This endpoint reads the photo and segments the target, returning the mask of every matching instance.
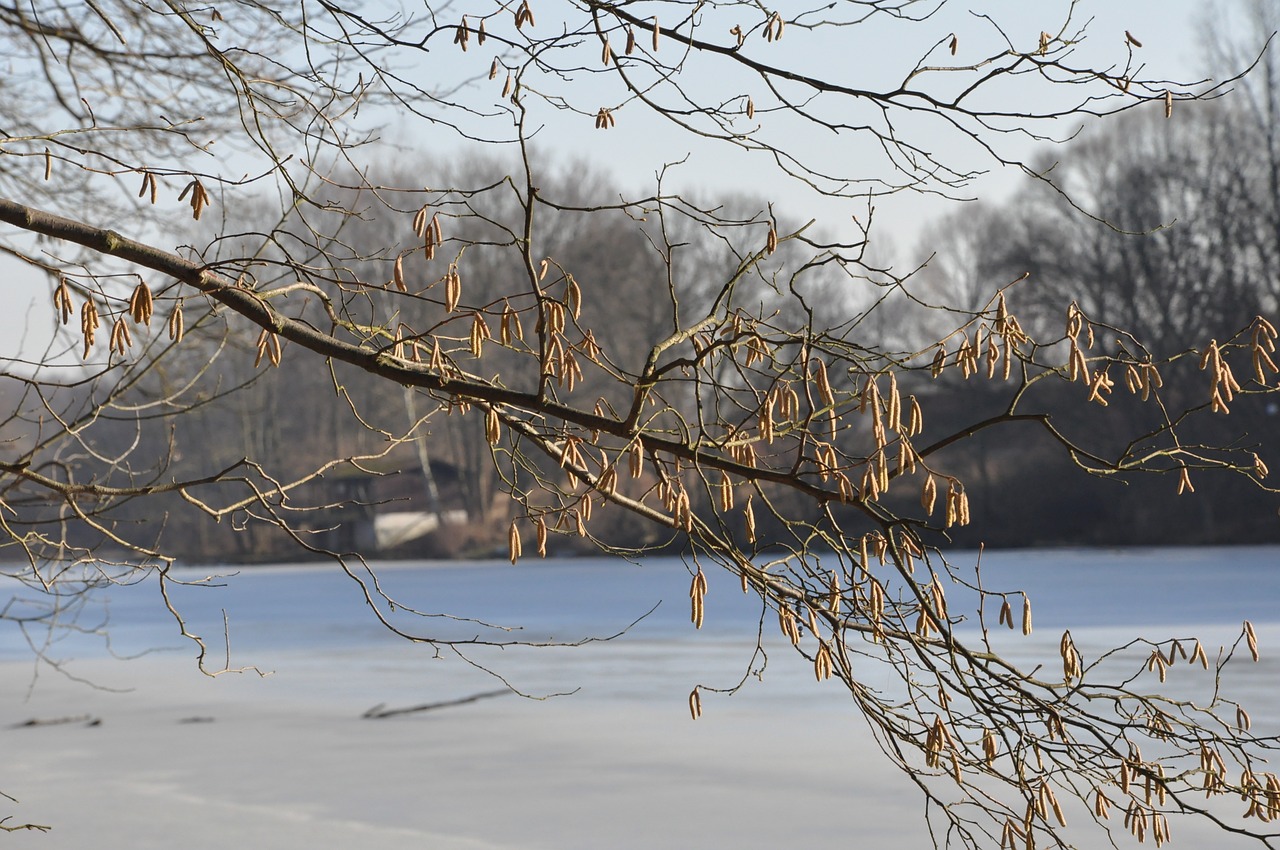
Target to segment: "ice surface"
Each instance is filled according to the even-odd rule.
[[[536,701],[512,695],[380,721],[360,719],[377,702],[396,707],[457,698],[498,687],[492,678],[455,657],[395,639],[374,623],[355,583],[328,566],[244,570],[219,590],[186,589],[176,597],[221,658],[222,610],[229,612],[232,664],[256,664],[274,673],[201,677],[150,585],[115,589],[108,605],[114,650],[167,649],[127,661],[113,660],[97,637],[67,636],[48,650],[74,676],[124,693],[91,688],[37,663],[12,626],[0,636],[0,789],[21,802],[0,801],[0,816],[53,826],[53,832],[7,834],[6,845],[17,848],[460,848],[772,848],[781,846],[928,847],[919,793],[889,766],[838,685],[815,683],[807,666],[774,641],[776,622],[765,620],[771,658],[763,677],[732,697],[705,694],[703,719],[691,721],[685,700],[692,685],[730,686],[760,664],[751,654],[760,611],[730,577],[712,573],[705,630],[696,634],[687,621],[688,572],[679,562],[655,561],[643,567],[597,560],[523,565],[388,566],[381,574],[388,591],[422,610],[472,612],[492,621],[527,625],[517,636],[572,640],[613,633],[660,601],[658,610],[618,640],[567,649],[489,649],[474,656],[531,694],[579,689],[575,695]],[[1265,657],[1241,682],[1255,716],[1276,716],[1275,665],[1278,548],[1150,551],[1122,553],[1011,553],[983,558],[987,585],[1029,586],[1040,631],[1017,649],[1029,658],[1054,647],[1063,623],[1070,621],[1080,649],[1141,632],[1203,630],[1229,641],[1246,615],[1260,625]],[[492,634],[473,624],[404,619],[397,624]],[[1174,824],[1179,847],[1210,841],[1210,833]],[[11,728],[18,723],[78,716],[102,721]],[[1123,597],[1151,586],[1136,610]]]

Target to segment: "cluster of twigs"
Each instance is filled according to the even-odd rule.
[[[1251,732],[1247,711],[1214,689],[1204,704],[1163,695],[1148,685],[1184,660],[1213,668],[1216,683],[1236,647],[1211,661],[1198,641],[1153,641],[1131,670],[1119,656],[1085,659],[1067,632],[1060,639],[1062,677],[1019,668],[998,651],[986,630],[986,610],[998,605],[997,625],[1032,632],[1031,599],[1017,589],[990,589],[943,557],[948,531],[970,523],[969,485],[948,465],[952,447],[991,429],[1037,429],[1090,471],[1171,473],[1191,492],[1190,468],[1238,473],[1263,485],[1266,463],[1243,446],[1200,446],[1182,439],[1190,413],[1226,414],[1238,394],[1272,392],[1276,328],[1262,315],[1226,342],[1194,340],[1173,356],[1098,343],[1099,324],[1071,302],[1062,333],[1030,334],[1016,313],[1018,280],[920,346],[885,346],[869,330],[884,298],[839,300],[835,286],[870,282],[872,291],[907,293],[909,281],[869,263],[865,222],[854,239],[826,238],[811,224],[789,225],[769,207],[743,214],[667,192],[585,203],[544,192],[532,137],[558,114],[624,133],[654,115],[701,139],[766,157],[807,192],[848,200],[908,189],[959,195],[977,169],[932,153],[898,122],[976,142],[997,163],[1022,164],[991,140],[1057,118],[1193,98],[1190,89],[1140,77],[1135,37],[1125,32],[1126,63],[1079,67],[1074,57],[1083,34],[1072,18],[1025,44],[989,21],[988,52],[963,55],[968,44],[950,32],[880,87],[822,75],[826,40],[881,16],[911,21],[912,1],[828,5],[792,15],[730,3],[654,3],[646,16],[624,2],[525,3],[374,22],[362,10],[328,3],[292,18],[250,1],[204,22],[179,5],[94,4],[95,19],[76,22],[71,5],[52,3],[37,16],[0,8],[0,40],[39,58],[56,43],[88,51],[88,68],[46,66],[38,93],[63,107],[47,116],[24,110],[0,144],[0,183],[15,200],[0,198],[6,252],[54,275],[53,302],[63,325],[82,301],[77,349],[90,360],[102,321],[112,325],[106,359],[89,367],[107,393],[66,416],[42,370],[26,383],[59,427],[24,436],[16,457],[2,461],[5,542],[29,560],[21,578],[47,590],[59,583],[58,563],[100,564],[103,545],[124,553],[103,580],[128,580],[132,569],[159,569],[165,589],[174,557],[112,516],[133,500],[174,494],[214,520],[258,521],[343,564],[385,625],[409,639],[455,650],[520,642],[496,626],[463,640],[403,627],[360,554],[324,550],[300,520],[326,505],[299,501],[305,485],[351,458],[327,457],[300,476],[277,479],[264,455],[186,476],[167,474],[173,451],[151,460],[101,454],[83,437],[102,410],[124,409],[135,390],[191,350],[197,376],[223,351],[207,333],[229,314],[226,339],[247,325],[254,368],[295,358],[346,366],[434,401],[429,417],[472,412],[514,508],[502,523],[513,564],[561,534],[610,545],[598,531],[602,511],[628,512],[679,541],[691,565],[691,623],[699,628],[716,607],[715,566],[777,614],[780,631],[823,681],[838,680],[870,723],[887,757],[899,764],[945,822],[944,840],[972,846],[1059,846],[1069,813],[1164,844],[1175,811],[1243,830],[1194,795],[1239,795],[1260,824],[1280,815],[1280,781],[1261,767],[1276,739]],[[450,125],[469,138],[515,141],[521,160],[500,179],[431,189],[376,183],[360,161],[359,109],[395,106],[402,116]],[[595,268],[547,250],[559,217],[618,220],[655,268],[660,321],[628,347]],[[1060,433],[1036,402],[1037,387],[1077,384],[1079,404],[1110,404],[1115,373],[1159,423],[1116,455]],[[159,209],[173,181],[201,227],[221,205],[228,210],[203,249],[165,250],[160,221],[133,209],[116,220],[69,203],[141,173],[140,199]],[[288,197],[274,227],[240,226],[243,165],[211,170],[182,148],[205,115]],[[998,415],[954,429],[933,424],[930,403],[979,381],[1007,400]],[[1026,108],[973,96],[1025,76],[1082,85],[1082,99]],[[814,128],[879,152],[874,174],[850,174],[795,140]],[[1189,408],[1167,399],[1161,371],[1195,353],[1212,384]],[[95,96],[122,120],[111,128],[61,96],[66,86],[110,73],[120,84]],[[432,90],[411,81],[403,65],[455,47],[457,68]],[[334,374],[338,398],[365,426],[396,444],[415,441],[414,431],[373,425]],[[204,405],[190,382],[155,401],[181,428],[183,411]],[[164,88],[191,85],[190,115],[158,121]],[[877,692],[865,680],[866,661],[896,673],[897,691]],[[486,77],[505,80],[498,105],[466,97]],[[257,54],[223,48],[225,32],[267,39]],[[357,246],[353,233],[365,218],[382,224],[381,244]],[[976,591],[977,610],[950,609],[947,588]],[[161,36],[169,51],[131,52],[141,34]],[[183,305],[202,304],[199,334],[186,333]],[[24,246],[29,234],[57,247],[53,262]],[[688,699],[696,720],[711,689],[699,684]],[[76,543],[75,525],[95,530],[96,548]],[[120,86],[141,103],[135,116],[118,103]],[[168,313],[167,336],[149,330],[154,312]],[[1257,661],[1256,635],[1246,622],[1240,637]],[[15,494],[41,494],[18,511]]]

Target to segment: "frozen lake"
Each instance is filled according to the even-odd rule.
[[[688,622],[688,569],[677,560],[582,559],[497,563],[380,565],[378,573],[388,595],[417,610],[458,614],[521,630],[507,633],[451,620],[392,617],[397,625],[427,634],[571,642],[612,635],[656,607],[618,639],[572,648],[477,648],[467,660],[398,639],[377,623],[354,582],[332,566],[249,567],[209,588],[177,588],[172,597],[221,666],[225,610],[232,666],[254,665],[269,673],[201,677],[153,582],[112,589],[79,615],[82,627],[108,620],[107,635],[21,630],[0,622],[0,738],[6,758],[0,787],[21,804],[0,800],[0,816],[54,826],[49,834],[19,833],[5,837],[14,847],[377,848],[777,847],[850,840],[867,847],[927,846],[918,793],[886,764],[838,683],[814,683],[811,668],[782,645],[774,616],[764,621],[769,667],[734,696],[705,695],[703,719],[690,721],[685,700],[692,686],[727,687],[760,665],[751,661],[761,611],[729,575],[710,574],[706,625],[697,633]],[[1055,659],[1057,639],[1068,626],[1083,653],[1138,636],[1202,638],[1209,650],[1234,639],[1246,617],[1259,628],[1264,661],[1242,666],[1238,682],[1257,723],[1280,721],[1275,658],[1280,656],[1280,547],[987,553],[981,562],[987,587],[1028,590],[1034,603],[1036,633],[1006,644],[1017,657]],[[508,696],[376,722],[359,717],[376,703],[396,707],[461,698],[502,686],[479,666],[493,670],[526,694],[575,693],[541,700]],[[9,729],[25,721],[82,716],[101,721]],[[30,642],[47,639],[58,670],[34,660]],[[1193,831],[1174,829],[1178,846],[1197,846]],[[953,613],[961,595],[947,591]]]

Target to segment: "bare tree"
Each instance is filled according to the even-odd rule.
[[[378,20],[362,7],[305,3],[285,14],[251,1],[224,8],[102,2],[0,7],[0,39],[22,69],[24,96],[0,124],[0,245],[47,276],[55,305],[87,362],[74,370],[48,361],[13,370],[31,393],[16,417],[40,428],[9,446],[1,463],[7,548],[26,560],[16,577],[44,590],[157,575],[162,591],[173,581],[162,533],[120,522],[125,505],[173,493],[212,519],[269,526],[312,552],[321,550],[301,522],[319,506],[301,495],[317,474],[360,458],[339,451],[281,475],[272,457],[252,456],[174,476],[172,450],[144,457],[141,439],[94,444],[105,417],[155,427],[127,394],[190,347],[187,322],[225,323],[257,367],[297,360],[334,376],[335,403],[391,446],[414,438],[403,419],[381,420],[377,401],[350,391],[343,375],[416,390],[427,423],[470,412],[514,506],[508,532],[511,559],[545,549],[550,534],[590,536],[601,505],[631,512],[679,543],[690,567],[692,623],[715,605],[717,569],[759,596],[819,679],[836,679],[925,798],[938,842],[972,846],[1063,846],[1064,796],[1081,799],[1100,828],[1166,841],[1170,812],[1192,813],[1272,842],[1264,824],[1280,812],[1280,781],[1261,766],[1276,740],[1250,731],[1246,712],[1222,693],[1191,703],[1149,684],[1180,659],[1211,663],[1195,640],[1143,640],[1137,662],[1094,664],[1063,634],[1060,671],[1023,670],[1000,652],[988,628],[1032,629],[1031,600],[1015,588],[990,588],[942,554],[949,530],[968,523],[970,492],[951,460],[966,440],[998,428],[1014,440],[1035,432],[1095,472],[1154,473],[1184,492],[1211,470],[1263,481],[1265,462],[1238,444],[1204,445],[1181,436],[1199,418],[1224,414],[1237,396],[1271,391],[1275,327],[1252,315],[1235,332],[1159,350],[1064,298],[1058,326],[1019,323],[1016,288],[998,285],[927,342],[911,346],[876,329],[887,296],[910,292],[909,281],[867,260],[868,218],[876,196],[903,190],[962,196],[971,177],[991,165],[1023,166],[1016,143],[1049,122],[1141,108],[1174,116],[1207,90],[1143,76],[1133,33],[1103,34],[1112,55],[1092,64],[1074,2],[1057,26],[1027,34],[982,17],[971,31],[947,32],[951,4],[890,0],[825,4],[786,13],[738,3],[533,2],[395,10]],[[648,189],[601,198],[549,182],[532,143],[561,125],[613,139],[674,130],[697,155],[737,156],[796,187],[795,210],[671,192],[661,160]],[[375,129],[394,114],[407,131],[447,132],[460,148],[503,144],[512,164],[496,173],[380,182],[373,161],[395,150]],[[1028,398],[1031,387],[1068,383],[1079,405],[1106,404],[1124,389],[1160,412],[1158,424],[1121,445],[1063,434]],[[601,332],[611,294],[598,284],[619,245],[638,258],[652,311],[618,337]],[[884,24],[923,41],[857,80],[838,75],[828,59]],[[327,551],[360,585],[377,618],[407,639],[454,649],[511,642],[502,630],[459,641],[399,626],[358,553]],[[978,381],[1001,401],[988,416],[953,430],[930,424],[928,384],[965,394]],[[1195,358],[1204,370],[1201,399],[1174,406],[1162,393],[1161,372]],[[147,408],[180,434],[195,384],[174,382]],[[860,217],[826,228],[802,215],[805,197],[861,203]],[[1202,793],[1243,795],[1255,821],[1226,820]],[[896,690],[876,690],[860,677],[865,660],[897,674]],[[371,246],[354,237],[366,218],[401,234]],[[975,611],[949,610],[947,587],[975,593]],[[177,199],[196,221],[179,232],[163,213]],[[1214,662],[1220,669],[1256,637],[1247,623],[1235,647]],[[274,217],[260,214],[266,186],[278,200]],[[688,697],[696,719],[707,688]],[[607,237],[607,254],[581,243]]]
[[[938,252],[915,283],[923,298],[949,296],[956,303],[973,302],[984,281],[1028,279],[1019,314],[1032,334],[1042,338],[1060,324],[1061,304],[1074,302],[1095,321],[1124,331],[1156,357],[1177,353],[1191,336],[1221,338],[1274,305],[1274,240],[1268,236],[1275,203],[1267,176],[1271,160],[1267,123],[1258,110],[1271,99],[1264,74],[1238,83],[1248,95],[1190,104],[1176,122],[1155,114],[1131,115],[1092,129],[1064,150],[1043,152],[1035,170],[1045,179],[1030,181],[1006,203],[964,210],[948,219],[921,241],[923,252]],[[1208,480],[1209,498],[1176,501],[1151,482],[1134,481],[1130,492],[1143,494],[1111,514],[1142,536],[1173,527],[1204,540],[1240,540],[1242,535],[1265,533],[1274,507],[1223,479]],[[1105,416],[1090,415],[1057,387],[1043,386],[1038,391],[1055,397],[1039,402],[1063,433],[1109,440],[1119,450],[1136,436],[1161,427],[1167,413],[1145,404],[1113,403]],[[1241,399],[1231,420],[1215,417],[1183,435],[1206,445],[1244,438],[1258,451],[1271,434],[1269,405],[1261,399]],[[1163,374],[1165,405],[1178,410],[1203,402],[1200,363],[1186,362]],[[1259,48],[1265,40],[1266,7],[1251,6],[1252,33]],[[1011,485],[1018,475],[1007,467],[1001,477]],[[1078,501],[1089,501],[1095,493],[1078,490]],[[1234,52],[1218,40],[1218,53]]]

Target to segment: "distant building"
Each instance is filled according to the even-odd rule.
[[[376,555],[394,552],[437,531],[444,525],[466,523],[468,514],[456,506],[460,504],[457,468],[451,463],[431,461],[429,479],[415,456],[404,457],[407,452],[387,455],[372,462],[344,465],[328,472],[308,485],[304,498],[321,508],[310,514],[307,530],[314,545],[334,551]]]

